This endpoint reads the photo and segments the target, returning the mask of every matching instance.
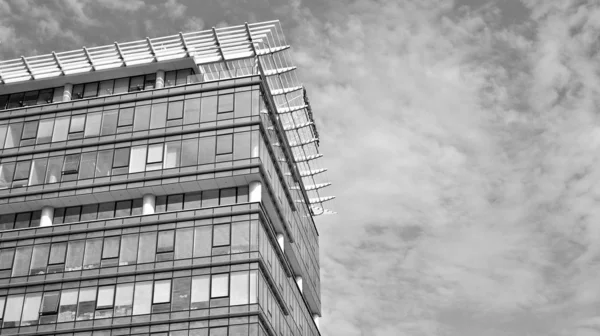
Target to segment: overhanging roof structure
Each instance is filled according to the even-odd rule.
[[[43,55],[0,61],[0,89],[13,83],[23,83],[27,81],[64,76],[187,58],[191,58],[198,66],[200,71],[208,80],[229,78],[259,72],[266,80],[272,95],[275,106],[289,144],[292,144],[291,151],[299,171],[303,172],[301,178],[304,186],[323,186],[329,182],[320,180],[325,170],[319,166],[319,137],[305,89],[296,76],[296,67],[292,64],[289,52],[290,46],[286,43],[279,21],[264,22],[178,34],[164,37],[148,38],[142,40],[80,49]],[[319,195],[320,188],[304,188],[308,196],[313,215],[328,214],[332,212],[323,208],[322,203],[332,198]],[[247,58],[255,58],[259,60],[258,68],[247,62]]]

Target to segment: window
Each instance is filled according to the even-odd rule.
[[[192,73],[192,69],[188,69],[190,68],[186,69],[183,69],[177,70],[176,76],[176,78],[177,76],[175,85],[185,85],[187,82],[187,77],[191,75]]]
[[[231,238],[231,253],[240,253],[249,251],[250,239],[250,226],[248,222],[236,222],[231,225],[231,231],[232,229]]]
[[[140,91],[144,90],[144,76],[136,76],[130,78],[129,91],[130,92]]]
[[[56,291],[57,292],[45,292],[43,296],[41,305],[40,314],[40,324],[55,323],[57,319],[58,308],[60,297],[60,292]]]
[[[169,142],[165,144],[166,150],[165,148],[164,163],[164,169],[175,168],[179,166],[180,159],[181,155],[181,141],[172,141],[174,142]]]
[[[191,139],[182,141],[181,152],[181,167],[197,165],[198,163],[198,139]]]
[[[14,188],[23,187],[27,186],[28,182],[29,172],[30,174],[31,161],[27,160],[29,161],[20,161],[16,163],[15,174],[13,180],[12,187]]]
[[[183,209],[183,204],[184,194],[177,194],[173,195],[168,195],[167,198],[167,211],[178,211]]]
[[[217,225],[213,225],[213,242],[212,246],[215,247],[222,246],[226,246],[230,244],[230,224],[221,224]]]
[[[30,226],[30,222],[32,213],[31,212],[27,212],[25,213],[21,213],[17,214],[14,228],[17,229],[27,228]]]
[[[114,237],[110,237],[104,238],[104,245],[102,251],[102,257],[101,266],[104,267],[117,266],[118,262],[120,242],[121,238],[118,236]]]
[[[130,148],[117,148],[119,149],[115,149],[113,163],[113,174],[117,174],[127,172],[127,170],[123,171],[114,169],[115,168],[124,168],[126,169],[129,164],[130,152]]]
[[[6,109],[6,106],[8,101],[9,95],[0,95],[0,110],[2,110]]]
[[[96,164],[97,152],[89,152],[81,154],[81,166],[80,166],[78,179],[80,180],[84,179],[93,178],[96,172]]]
[[[96,168],[95,177],[103,177],[110,176],[113,160],[113,150],[105,150],[103,151],[99,151],[97,155]]]
[[[85,88],[83,94],[83,98],[85,98],[96,97],[98,94],[98,82],[92,82],[94,83],[89,83],[85,84]]]
[[[78,297],[79,289],[68,289],[61,292],[59,307],[58,319],[57,322],[65,322],[74,321],[76,316],[77,306],[77,301]]]
[[[134,109],[132,108],[124,108],[119,111],[119,117],[117,127],[118,125],[118,131],[119,133],[126,132],[131,132],[133,128]]]
[[[63,223],[71,223],[78,222],[80,219],[81,207],[79,206],[75,206],[77,207],[70,207],[65,209],[65,212],[64,219]]]
[[[165,72],[164,88],[165,87],[171,87],[176,85],[177,74],[176,71],[167,71],[169,72]]]
[[[216,121],[218,96],[215,95],[213,96],[202,97],[201,104],[201,111],[200,122]]]
[[[173,279],[173,288],[171,301],[172,303],[172,311],[186,310],[190,308],[191,281],[191,277],[184,277],[182,278],[177,278]]]
[[[102,245],[102,238],[98,238],[96,239],[90,239],[86,240],[85,253],[83,263],[83,269],[88,269],[99,268],[100,264]]]
[[[44,183],[48,160],[47,158],[42,158],[40,159],[34,159],[32,162],[32,167],[31,172],[29,178],[29,186],[35,185],[39,185]]]
[[[216,137],[211,136],[209,137],[201,137],[199,140],[199,164],[215,163],[215,145]]]
[[[87,121],[85,125],[84,133],[84,137],[87,138],[92,137],[96,137],[100,135],[101,122],[102,118],[102,114],[101,112],[97,112],[95,113],[91,113],[87,115]]]
[[[197,276],[192,278],[191,303],[191,309],[201,309],[209,307],[209,293],[210,275],[204,275],[202,276]]]
[[[85,122],[86,116],[83,114],[80,115],[72,116],[69,131],[68,139],[70,140],[75,139],[80,139],[84,137],[84,132]]]
[[[151,105],[144,105],[142,106],[136,106],[134,114],[135,115],[134,120],[133,129],[134,131],[149,130]]]
[[[222,205],[226,205],[235,204],[236,202],[236,194],[237,188],[233,187],[235,188],[227,188],[221,189],[219,190],[220,194],[219,200],[220,199],[219,204]]]
[[[7,309],[4,316],[3,324],[3,328],[18,327],[20,323],[19,323],[21,318],[22,308],[24,301],[24,295],[12,295],[7,298],[6,306],[11,308]]]
[[[251,132],[244,132],[240,133],[235,133],[233,141],[234,144],[233,153],[234,154],[233,159],[235,160],[248,158],[252,156],[251,149]]]
[[[20,144],[20,139],[23,127],[23,123],[13,123],[8,125],[8,132],[6,138],[4,148],[11,148],[18,147]]]
[[[89,288],[81,288],[79,294],[77,312],[77,321],[85,320],[89,320],[93,319],[96,305],[96,293],[97,287],[91,287]]]
[[[85,242],[83,239],[78,241],[69,241],[67,250],[66,259],[66,271],[70,271],[81,270],[82,267]]]
[[[96,305],[95,319],[109,318],[113,316],[113,308],[115,289],[114,284],[109,286],[103,286],[98,288],[98,299]]]
[[[55,119],[54,128],[52,142],[59,142],[67,140],[68,133],[70,121],[70,117],[63,117]]]
[[[218,106],[217,113],[224,113],[233,112],[234,102],[234,95],[232,94],[226,94],[222,95],[218,95]]]
[[[125,77],[127,78],[123,78],[117,79],[115,81],[113,94],[119,94],[128,92],[129,85],[129,77]]]
[[[17,247],[16,253],[12,275],[13,277],[18,276],[25,276],[29,274],[29,268],[31,259],[32,251],[32,246]]]
[[[163,143],[159,144],[148,145],[148,153],[146,161],[147,165],[145,170],[156,170],[162,168],[163,154]],[[143,158],[142,161],[143,163]]]
[[[161,280],[159,281],[155,281],[154,286],[153,304],[152,311],[153,313],[157,313],[169,311],[170,309],[171,285],[171,280]]]
[[[228,327],[214,327],[209,329],[209,336],[227,336],[228,334]]]
[[[124,316],[128,316],[132,314],[133,306],[133,301],[134,283],[126,283],[117,285],[115,299],[114,317]]]
[[[67,245],[66,241],[61,243],[53,243],[51,246],[49,259],[48,263],[49,265],[47,271],[48,273],[52,273],[63,272],[65,267],[65,258],[67,249]]]
[[[193,253],[193,249],[194,237],[193,228],[188,228],[186,229],[178,229],[176,232],[175,257],[175,259],[182,259],[191,258]]]
[[[4,249],[0,250],[0,269],[4,270],[9,269],[11,269],[13,265],[13,258],[15,254],[15,249],[13,248],[7,248],[9,249]]]
[[[79,165],[81,157],[81,154],[72,154],[70,155],[66,155],[65,158],[63,167],[62,172],[63,175],[69,175],[74,174],[75,176],[78,172],[79,170]],[[68,180],[76,179],[76,175],[74,178]],[[64,182],[64,177],[63,180]]]
[[[43,244],[39,245],[35,245],[33,249],[31,267],[29,275],[34,275],[45,274],[47,267],[50,248],[50,244]]]
[[[48,158],[48,163],[45,182],[47,184],[60,182],[63,164],[64,157],[60,156],[52,157]]]
[[[249,303],[249,272],[231,272],[231,284],[230,305],[240,305]]]
[[[217,136],[217,146],[216,153],[217,155],[226,154],[232,154],[233,152],[233,134],[224,134],[226,135],[221,135]]]
[[[81,219],[81,221],[86,221],[93,220],[97,219],[98,213],[98,204],[88,204],[90,205],[86,205],[82,206]]]
[[[100,135],[111,135],[116,133],[116,131],[118,120],[118,110],[113,110],[111,111],[104,111],[103,114],[102,122],[101,131]]]
[[[198,124],[200,120],[201,109],[200,108],[200,98],[194,98],[192,99],[186,99],[184,104],[183,121],[183,125],[194,124]]]
[[[32,106],[36,105],[37,101],[38,93],[40,92],[36,91],[28,91],[30,92],[26,92],[24,95],[22,106]]]
[[[182,124],[183,112],[183,101],[172,101],[174,102],[169,102],[168,107],[168,112],[167,119],[168,121],[167,126],[175,126],[180,125]]]
[[[32,145],[35,143],[35,139],[37,134],[39,121],[29,121],[31,122],[26,122],[24,125],[23,133],[21,137],[21,146],[27,146]]]
[[[156,261],[162,261],[173,260],[174,242],[174,230],[169,230],[167,231],[162,231],[158,233],[157,256]]]
[[[246,91],[242,92],[235,92],[235,107],[234,109],[236,118],[247,117],[251,115],[252,106],[251,95],[252,91]]]
[[[151,129],[161,128],[165,127],[166,122],[167,108],[167,104],[165,103],[159,103],[161,104],[156,104],[152,105],[151,109],[150,128]]]
[[[226,297],[229,295],[229,276],[228,272],[223,274],[215,274],[211,275],[211,298],[215,298]]]
[[[39,92],[38,98],[36,104],[45,104],[52,103],[53,99],[54,89],[44,89]]]
[[[81,99],[83,98],[84,84],[76,84],[78,85],[73,85],[72,90],[71,100]]]
[[[13,177],[15,168],[15,164],[14,162],[12,163],[4,163],[0,165],[0,188],[4,189],[6,188],[10,188],[12,185]]]
[[[135,288],[134,294],[133,311],[133,315],[149,314],[151,312],[152,288],[152,281],[142,282],[136,283]]]
[[[140,240],[138,254],[138,263],[154,262],[155,260],[156,247],[157,233],[155,232],[148,232],[140,234]]]
[[[54,119],[48,119],[44,120],[41,120],[39,124],[39,129],[37,133],[36,144],[41,144],[50,143],[52,139],[52,134],[54,126]]]
[[[114,80],[108,80],[100,82],[100,88],[99,86],[98,96],[112,95],[113,93]]]
[[[201,226],[194,228],[194,249],[193,256],[194,258],[199,257],[204,257],[211,256],[212,244],[212,226]]]
[[[23,310],[21,321],[21,326],[38,325],[39,313],[42,297],[42,293],[37,293],[30,293],[26,295]]]
[[[23,102],[24,94],[23,92],[19,93],[15,93],[11,94],[8,102],[7,109],[17,108],[22,106]]]
[[[126,235],[122,237],[122,241],[121,248],[119,255],[119,265],[130,265],[135,264],[137,259],[138,244],[138,240],[139,234],[132,234],[130,235]]]
[[[146,90],[150,90],[155,88],[156,75],[154,72],[153,74],[149,74],[145,76],[145,84],[144,89]]]

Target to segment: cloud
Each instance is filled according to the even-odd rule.
[[[332,1],[328,13],[312,13],[308,6],[296,0],[280,10],[293,19],[290,41],[321,130],[324,164],[329,167],[334,185],[329,192],[338,196],[337,217],[319,218],[324,316],[322,333],[328,335],[559,335],[600,335],[596,314],[600,295],[596,284],[600,247],[597,170],[600,130],[597,125],[599,79],[597,69],[600,6],[573,1],[526,1],[531,17],[524,22],[510,26],[503,24],[502,11],[492,2],[475,10],[455,8],[447,1],[364,1]]]

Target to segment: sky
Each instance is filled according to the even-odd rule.
[[[575,0],[226,0],[216,1],[66,0],[0,0],[0,60],[184,32],[275,19],[281,20],[302,82],[306,85],[321,137],[322,166],[329,168],[328,177],[333,184],[322,193],[338,197],[328,206],[339,214],[315,219],[319,231],[323,313],[321,335],[422,336],[600,336],[600,168],[596,168],[600,157],[600,62],[600,1]]]

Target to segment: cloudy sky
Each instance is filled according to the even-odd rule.
[[[218,1],[64,0],[0,0],[0,59],[73,49],[220,26],[275,19],[281,19],[315,112],[322,139],[323,165],[330,169],[328,177],[335,185],[325,190],[338,198],[331,206],[340,214],[318,218],[321,246],[323,312],[322,335],[475,336],[587,336],[600,335],[600,173],[600,130],[598,117],[600,101],[600,2],[596,0],[222,0]]]

